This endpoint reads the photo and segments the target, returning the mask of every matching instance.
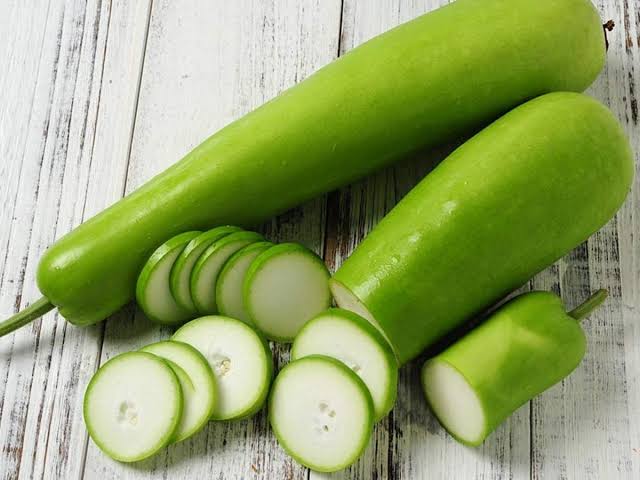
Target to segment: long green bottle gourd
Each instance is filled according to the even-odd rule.
[[[401,364],[408,361],[463,322],[488,307],[577,246],[612,218],[625,199],[633,179],[634,165],[631,149],[622,127],[609,110],[591,97],[579,93],[559,92],[545,95],[519,106],[486,128],[455,151],[413,189],[372,231],[338,270],[331,281],[333,294],[340,307],[356,311],[380,328],[392,345]]]
[[[133,298],[137,274],[152,251],[166,239],[186,230],[204,230],[222,224],[252,225],[322,193],[335,189],[406,156],[412,151],[439,144],[484,125],[525,100],[547,92],[559,90],[581,91],[591,84],[605,64],[605,41],[599,16],[589,0],[460,0],[398,27],[358,47],[268,103],[216,133],[172,167],[58,241],[44,254],[37,273],[38,286],[45,297],[0,327],[0,334],[13,330],[56,305],[66,319],[76,324],[90,324],[106,318]]]

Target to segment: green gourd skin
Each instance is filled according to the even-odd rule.
[[[626,197],[633,178],[634,162],[629,143],[619,123],[607,108],[586,95],[562,92],[542,96],[518,107],[482,131],[455,151],[413,189],[372,231],[338,270],[331,281],[333,293],[339,306],[344,308],[338,290],[343,289],[355,295],[378,325],[391,343],[401,364],[407,362],[447,333],[502,298],[585,240],[612,218]]]
[[[580,308],[567,314],[559,296],[549,292],[533,292],[520,295],[503,306],[482,324],[434,358],[427,361],[423,368],[423,387],[428,369],[438,362],[444,362],[461,374],[474,391],[480,401],[484,417],[484,429],[478,438],[473,440],[461,438],[450,431],[462,443],[474,446],[481,444],[492,431],[522,405],[568,376],[580,363],[585,353],[586,339],[579,321],[606,298],[606,291],[599,291]]]
[[[423,148],[441,144],[484,125],[525,100],[547,92],[559,90],[581,91],[590,85],[604,66],[605,43],[600,19],[590,0],[459,0],[389,31],[348,53],[273,100],[216,133],[173,166],[58,241],[42,256],[37,275],[39,289],[69,322],[81,325],[92,324],[109,316],[133,298],[137,273],[153,250],[166,239],[186,230],[205,230],[224,223],[250,227],[311,198],[347,184]]]

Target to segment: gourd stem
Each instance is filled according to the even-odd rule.
[[[608,291],[604,289],[600,289],[592,295],[584,302],[580,305],[568,313],[568,315],[579,321],[583,320],[585,318],[594,310],[604,302],[608,295]]]
[[[612,20],[608,20],[604,25],[603,23],[603,31],[604,33],[606,50],[608,51],[609,47],[608,33],[606,32],[611,32],[614,28],[616,23]]]
[[[8,319],[0,323],[0,337],[1,337],[27,324],[40,317],[51,310],[56,307],[45,297],[41,298],[23,310],[14,315]]]

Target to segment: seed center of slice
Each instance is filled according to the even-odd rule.
[[[219,354],[214,354],[209,357],[210,363],[214,368],[214,372],[217,377],[223,377],[228,374],[230,374],[231,368],[231,359],[225,355]]]
[[[135,404],[131,401],[123,401],[120,405],[118,410],[117,421],[121,424],[136,426],[138,422],[138,411]]]
[[[335,428],[336,418],[336,411],[332,409],[328,403],[324,402],[320,402],[318,405],[318,410],[317,414],[313,417],[314,425],[314,430],[321,435],[329,432]]]

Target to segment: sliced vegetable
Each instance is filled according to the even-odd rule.
[[[376,421],[384,417],[393,407],[397,394],[398,370],[397,361],[391,348],[379,332],[366,320],[352,312],[340,309],[329,309],[306,323],[294,340],[291,350],[291,359],[294,360],[315,354],[325,355],[339,360],[354,371],[364,382],[372,396]]]
[[[124,462],[132,462],[144,459],[152,455],[170,442],[180,422],[183,406],[183,398],[178,378],[166,362],[154,355],[144,352],[129,352],[114,357],[102,366],[92,378],[85,392],[83,414],[89,434],[98,447],[111,458]]]
[[[216,285],[219,274],[227,260],[236,252],[249,244],[265,240],[259,233],[243,231],[227,235],[211,244],[199,258],[193,268],[190,280],[191,294],[197,309],[201,314],[212,314],[217,313],[216,290]]]
[[[319,472],[333,472],[344,468],[355,462],[365,449],[371,437],[374,419],[374,407],[369,391],[359,376],[341,362],[327,356],[311,355],[290,363],[283,368],[275,379],[269,402],[269,417],[272,428],[280,444],[288,454],[301,464]]]
[[[329,273],[325,264],[316,254],[301,245],[293,243],[284,243],[270,248],[262,253],[252,262],[246,275],[243,287],[244,304],[253,324],[271,340],[286,342],[292,341],[304,324],[311,318],[330,307],[331,303],[331,295],[328,285]]]
[[[213,413],[217,398],[217,389],[214,375],[208,362],[200,352],[188,344],[175,341],[162,341],[144,347],[141,351],[153,354],[166,360],[169,364],[180,381],[183,393],[184,405],[181,420],[172,441],[179,442],[193,435],[206,425]]]
[[[138,278],[136,289],[136,297],[138,304],[149,319],[157,323],[172,325],[181,324],[193,317],[193,312],[178,305],[171,292],[169,278],[174,263],[187,244],[202,232],[186,232],[172,238],[156,249],[144,266]]]
[[[190,284],[191,273],[198,259],[201,255],[211,244],[229,234],[242,231],[241,228],[233,226],[221,226],[202,233],[191,240],[177,258],[171,271],[170,280],[171,290],[176,301],[180,306],[193,312],[196,312],[196,307],[192,299]]]
[[[545,95],[518,107],[485,129],[455,151],[409,193],[375,228],[340,267],[332,280],[332,290],[338,306],[355,309],[385,332],[401,363],[407,362],[455,327],[491,305],[578,245],[611,219],[626,198],[634,173],[634,158],[623,128],[608,109],[587,95],[563,92]]]
[[[215,420],[227,420],[247,417],[259,411],[266,399],[271,381],[273,369],[273,359],[268,344],[250,327],[239,320],[221,316],[206,316],[189,322],[176,331],[171,340],[187,343],[202,353],[209,363],[217,381],[218,391],[218,401],[211,417]]]
[[[606,290],[598,292],[578,308],[567,314],[561,301],[555,294],[547,292],[527,293],[515,298],[495,312],[487,321],[424,365],[422,373],[423,388],[428,402],[441,423],[460,442],[475,446],[481,444],[497,426],[523,404],[569,375],[579,364],[585,353],[585,337],[578,321],[585,317],[606,298]]]
[[[251,325],[251,319],[244,306],[243,295],[243,286],[246,274],[252,261],[261,253],[274,245],[269,242],[258,242],[246,246],[231,256],[224,266],[219,275],[216,285],[216,299],[219,312],[223,315],[241,320]]]

